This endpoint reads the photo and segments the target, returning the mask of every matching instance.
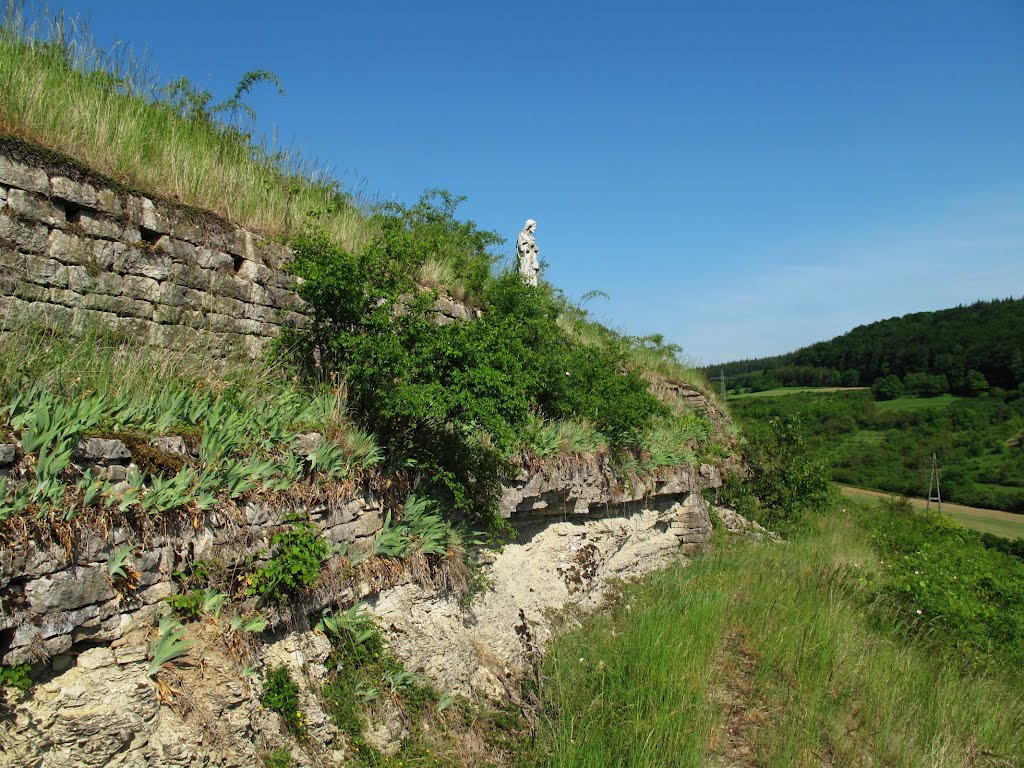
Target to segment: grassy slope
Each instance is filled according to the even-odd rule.
[[[720,538],[709,555],[659,575],[630,591],[615,610],[589,618],[581,629],[558,640],[544,665],[541,692],[550,713],[528,765],[633,767],[729,765],[749,766],[1010,766],[1024,761],[1023,707],[1013,680],[972,678],[866,619],[857,590],[857,574],[879,568],[863,533],[850,516],[832,516],[826,531],[783,546],[761,546]]]

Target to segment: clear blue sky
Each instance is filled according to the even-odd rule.
[[[442,187],[469,197],[462,213],[508,238],[508,254],[524,219],[534,217],[546,277],[576,299],[593,288],[610,294],[587,305],[600,319],[631,334],[661,333],[703,363],[780,353],[884,317],[1024,293],[1024,2],[1020,0],[754,0],[722,2],[518,2],[378,0],[297,3],[97,0],[62,4],[68,11],[86,13],[100,45],[122,40],[149,51],[162,79],[182,73],[223,98],[247,69],[264,68],[279,74],[287,96],[262,88],[250,99],[264,127],[330,165],[342,181],[379,196],[412,203],[426,187]]]

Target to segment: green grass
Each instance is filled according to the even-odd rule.
[[[556,640],[542,668],[541,695],[548,716],[542,720],[540,739],[525,765],[629,767],[731,765],[781,766],[1010,766],[1024,760],[1023,704],[1018,694],[1019,678],[971,677],[940,654],[928,652],[866,616],[857,575],[868,577],[880,567],[863,531],[849,515],[823,520],[824,531],[781,546],[761,546],[720,538],[709,555],[656,576],[629,590],[615,610],[587,619],[581,629]]]
[[[948,407],[957,401],[967,399],[962,397],[949,394],[944,394],[934,397],[903,397],[885,401],[878,401],[875,406],[882,411],[903,410],[918,410]]]
[[[350,246],[364,241],[366,226],[364,215],[333,179],[293,150],[283,150],[252,138],[249,121],[234,119],[230,111],[216,113],[209,94],[198,93],[183,109],[154,78],[148,61],[122,46],[115,57],[96,47],[81,17],[46,18],[30,23],[17,1],[0,8],[0,132],[15,135],[68,155],[118,181],[182,203],[215,212],[231,222],[271,235],[298,232],[312,220],[337,242]],[[234,117],[245,117],[244,109],[235,111]]]

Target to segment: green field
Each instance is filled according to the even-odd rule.
[[[784,395],[806,393],[828,393],[846,391],[866,390],[869,388],[863,387],[783,387],[762,391],[737,394],[729,394],[729,399],[759,398],[762,397],[775,397]]]
[[[953,503],[945,502],[942,505],[942,512],[947,513],[964,526],[978,531],[990,533],[1010,539],[1020,538],[1024,539],[1024,515],[989,509],[973,507]],[[847,486],[840,486],[843,494],[848,497],[860,499],[876,499],[887,498],[893,494]],[[926,499],[910,498],[910,502],[915,508],[922,509],[927,507]],[[934,501],[930,507],[936,508]]]
[[[957,401],[968,399],[946,393],[935,397],[903,397],[887,401],[878,401],[875,406],[881,410],[916,410],[947,407]]]

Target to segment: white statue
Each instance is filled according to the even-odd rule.
[[[538,225],[533,219],[528,219],[518,237],[516,247],[519,271],[528,285],[538,286],[538,274],[540,269],[539,258],[539,251],[533,235]]]

